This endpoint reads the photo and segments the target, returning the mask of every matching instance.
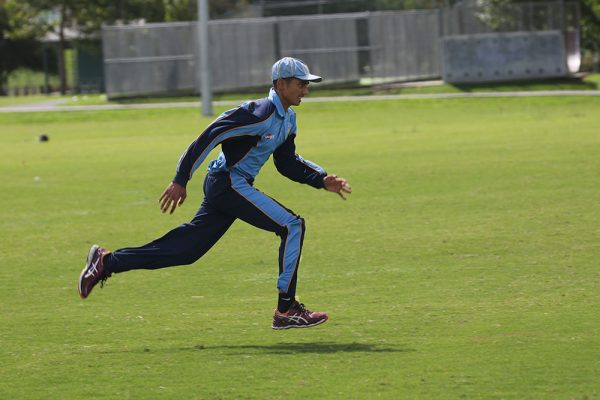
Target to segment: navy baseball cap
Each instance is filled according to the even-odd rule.
[[[290,78],[294,77],[303,81],[318,82],[322,81],[322,77],[316,75],[310,74],[308,67],[304,62],[298,59],[290,57],[284,57],[275,63],[272,68],[272,80],[274,81],[281,78]]]

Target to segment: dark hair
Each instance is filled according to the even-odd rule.
[[[287,82],[285,83],[288,83],[293,79],[295,78],[293,77],[290,77],[286,78],[278,78],[283,80]],[[273,87],[276,88],[276,84],[277,80],[273,80],[272,83],[273,81]]]

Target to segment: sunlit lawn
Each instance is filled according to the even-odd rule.
[[[409,101],[307,103],[298,108],[298,152],[351,182],[354,192],[346,203],[332,194],[285,180],[268,162],[255,185],[307,219],[307,229],[299,283],[300,298],[309,307],[331,313],[327,324],[306,330],[276,332],[269,329],[276,296],[278,237],[238,222],[206,256],[192,266],[117,274],[84,301],[77,296],[76,282],[90,244],[99,243],[111,249],[146,243],[191,218],[200,202],[204,165],[196,171],[185,205],[172,216],[160,214],[157,199],[172,176],[180,154],[209,121],[195,109],[9,114],[0,114],[0,166],[4,187],[0,210],[0,399],[160,398],[238,399],[493,398],[583,399],[600,397],[600,300],[598,260],[600,255],[600,157],[600,98],[548,98],[415,100]],[[35,141],[39,133],[50,135],[47,144]]]

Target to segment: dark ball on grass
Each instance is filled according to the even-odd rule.
[[[41,142],[45,142],[49,141],[49,136],[45,134],[41,134],[38,136],[38,140]]]

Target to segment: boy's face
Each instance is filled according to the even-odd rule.
[[[277,91],[282,102],[286,110],[290,105],[297,106],[301,103],[301,99],[309,93],[308,87],[309,83],[308,81],[303,81],[296,78],[293,78],[287,81],[283,79],[279,79],[277,82]]]

